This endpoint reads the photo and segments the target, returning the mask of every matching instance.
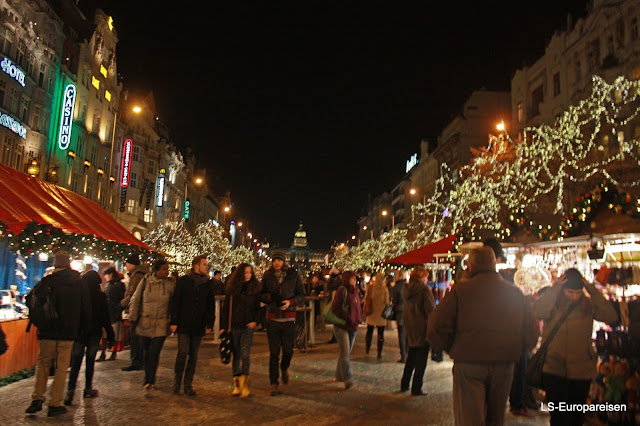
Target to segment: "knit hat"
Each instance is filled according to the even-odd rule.
[[[583,278],[580,272],[576,268],[572,268],[567,270],[564,274],[567,280],[562,289],[579,290],[584,288]]]
[[[64,251],[57,251],[54,257],[54,267],[58,268],[63,267],[69,267],[70,265],[70,256],[68,252]]]
[[[128,263],[136,266],[140,265],[140,260],[138,255],[131,255],[126,259],[125,263]]]
[[[283,261],[283,262],[286,261],[286,254],[284,251],[280,250],[274,250],[271,255],[273,260],[279,259]]]

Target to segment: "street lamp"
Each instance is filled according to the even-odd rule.
[[[395,229],[395,219],[394,215],[391,215],[392,221],[392,230]],[[383,210],[382,212],[382,216],[387,216],[388,214],[387,210]]]
[[[185,210],[185,214],[186,212],[186,207],[188,192],[188,187],[189,179],[187,178],[185,182],[184,200]],[[193,179],[193,183],[199,186],[204,182],[204,179],[200,177],[197,177]]]
[[[501,132],[505,130],[505,124],[503,120],[496,125],[496,129]]]
[[[409,192],[411,196],[412,195],[416,195],[418,191],[414,188],[411,188]],[[426,205],[426,195],[423,194],[423,205]]]

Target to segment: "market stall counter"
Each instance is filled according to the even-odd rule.
[[[6,342],[8,346],[7,352],[0,357],[0,377],[4,377],[22,370],[26,368],[31,368],[37,364],[38,348],[38,342],[36,330],[33,324],[29,333],[25,332],[29,319],[14,319],[10,320],[2,321],[1,325],[6,337]]]

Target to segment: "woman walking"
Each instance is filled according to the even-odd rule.
[[[429,272],[423,267],[415,267],[410,276],[410,280],[404,287],[402,291],[404,301],[403,320],[409,349],[401,382],[401,392],[408,391],[410,382],[413,374],[411,390],[412,395],[423,395],[422,388],[424,373],[426,368],[429,350],[429,345],[426,339],[428,316],[435,308],[435,303],[432,291],[428,285]]]
[[[253,269],[249,264],[244,263],[238,266],[228,281],[225,291],[226,297],[223,306],[220,321],[220,335],[231,326],[233,350],[232,349],[233,359],[232,363],[233,379],[233,386],[232,395],[244,398],[250,395],[249,385],[250,361],[250,354],[255,328],[260,319],[260,294],[262,290],[262,284],[256,279]],[[229,324],[229,312],[231,308],[231,324]]]
[[[618,321],[617,313],[595,286],[584,279],[578,270],[571,268],[560,279],[535,302],[534,311],[537,318],[544,321],[543,342],[547,339],[550,332],[559,321],[564,320],[550,342],[547,351],[544,364],[542,385],[546,393],[548,402],[558,407],[560,402],[572,404],[586,404],[590,383],[596,374],[597,356],[591,338],[594,320],[612,324]],[[583,425],[583,413],[576,411],[561,412],[557,410],[550,411],[550,425]],[[564,319],[565,315],[569,310],[568,316]]]
[[[374,328],[377,327],[378,331],[377,352],[377,359],[381,360],[384,341],[384,332],[387,320],[381,316],[386,305],[389,304],[389,293],[383,273],[377,273],[370,281],[365,294],[365,311],[367,327],[366,338],[366,353],[368,354],[371,346]]]
[[[336,380],[344,382],[346,390],[353,386],[353,378],[350,366],[350,357],[359,324],[362,322],[362,314],[359,293],[356,287],[357,277],[355,272],[349,271],[345,271],[342,275],[343,284],[336,292],[333,300],[331,310],[338,316],[346,321],[345,325],[334,324],[334,335],[340,347],[340,354],[338,360],[336,372]]]
[[[166,260],[158,260],[153,263],[152,273],[146,275],[139,284],[132,298],[130,310],[131,326],[141,338],[145,356],[144,368],[145,376],[143,388],[148,392],[155,388],[155,384],[160,352],[167,336],[176,331],[177,326],[170,326],[170,307],[176,284],[175,279],[169,276],[169,266]]]
[[[71,367],[64,404],[68,406],[72,404],[80,368],[84,357],[86,356],[85,381],[84,398],[92,398],[98,396],[98,391],[93,388],[93,379],[96,355],[99,348],[99,344],[103,329],[106,331],[107,339],[112,344],[114,340],[114,332],[112,328],[108,313],[107,296],[102,292],[101,287],[102,280],[99,274],[93,270],[89,270],[82,275],[82,283],[87,287],[91,308],[91,314],[90,321],[86,328],[88,332],[73,343],[70,363]]]
[[[119,274],[115,267],[111,266],[106,269],[103,273],[104,277],[107,281],[104,291],[107,297],[109,317],[114,331],[115,337],[111,355],[109,361],[117,359],[117,348],[122,336],[122,314],[123,308],[119,305],[126,293],[126,287],[122,282]],[[107,341],[103,336],[101,349],[102,353],[97,361],[102,361],[106,360]]]

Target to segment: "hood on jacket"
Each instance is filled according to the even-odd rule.
[[[136,274],[140,273],[145,275],[151,272],[149,268],[146,264],[140,264],[130,271],[129,274],[130,277]]]
[[[402,293],[404,298],[408,301],[413,301],[413,299],[417,299],[420,295],[426,286],[423,282],[416,280],[411,280],[403,286]]]

